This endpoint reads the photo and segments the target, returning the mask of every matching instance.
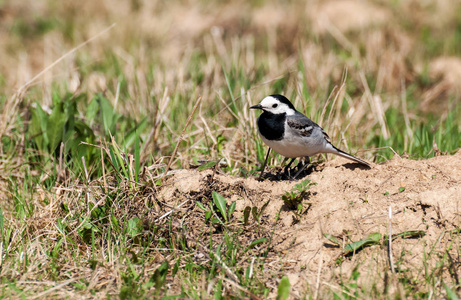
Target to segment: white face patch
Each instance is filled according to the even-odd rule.
[[[261,105],[263,110],[266,111],[270,112],[274,114],[281,114],[285,113],[288,115],[293,115],[295,114],[295,110],[291,109],[287,104],[281,102],[277,99],[271,96],[267,96],[261,101],[260,105]]]

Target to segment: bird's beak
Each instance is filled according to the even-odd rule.
[[[251,105],[250,109],[262,109],[262,105],[260,104],[252,106]]]

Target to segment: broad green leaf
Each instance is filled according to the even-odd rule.
[[[95,96],[92,100],[87,107],[86,114],[86,119],[89,123],[90,127],[95,121],[95,119],[99,110],[100,105],[99,105],[97,96]]]
[[[227,221],[227,213],[226,204],[226,200],[223,196],[218,193],[214,191],[213,190],[212,195],[214,204],[215,204],[223,217],[224,217],[225,221]]]
[[[67,121],[67,117],[63,110],[63,105],[64,104],[60,103],[54,107],[50,116],[48,119],[47,124],[46,135],[49,141],[49,152],[52,153],[54,152],[62,140],[63,137],[64,127]]]
[[[228,219],[230,219],[232,215],[235,210],[236,206],[236,202],[234,200],[234,203],[233,201],[229,207],[228,214]]]
[[[40,105],[36,102],[36,107],[31,110],[31,122],[29,126],[29,133],[37,145],[37,146],[40,151],[44,151],[48,145],[48,141],[45,135],[48,116],[43,110]]]
[[[355,252],[367,246],[372,245],[378,244],[382,236],[380,233],[372,233],[368,235],[366,239],[358,241],[358,242],[351,243],[346,245],[344,249],[346,254],[348,253]]]
[[[116,123],[116,122],[114,114],[114,110],[112,106],[108,100],[102,94],[98,94],[97,97],[100,107],[100,111],[102,120],[102,124],[103,124],[106,136],[108,136],[110,132],[111,134],[115,134],[114,127]]]
[[[63,104],[64,106],[64,114],[65,112],[67,122],[65,126],[65,131],[63,135],[62,141],[66,144],[69,140],[73,140],[73,138],[75,134],[75,116],[77,113],[76,99],[72,99],[72,95],[68,93],[66,96],[66,99]]]
[[[141,233],[142,231],[141,221],[138,217],[134,217],[128,221],[126,230],[126,234],[130,236],[131,237],[133,237]]]
[[[258,208],[256,207],[252,207],[251,211],[254,219],[255,219],[255,221],[259,222]]]
[[[207,210],[201,202],[197,201],[196,200],[196,204],[201,210],[206,211],[207,211]]]
[[[288,277],[284,276],[283,276],[278,286],[277,296],[276,299],[279,300],[284,300],[288,299],[290,293],[291,287]]]

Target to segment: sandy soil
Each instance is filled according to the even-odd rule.
[[[237,203],[236,215],[240,215],[245,207],[262,206],[266,201],[271,200],[263,212],[262,223],[276,231],[271,251],[274,260],[281,264],[293,287],[293,294],[302,295],[308,285],[312,288],[323,284],[325,279],[331,283],[331,277],[349,276],[358,264],[362,284],[373,284],[381,280],[390,269],[387,247],[378,245],[369,247],[353,255],[342,257],[343,249],[326,239],[323,234],[333,234],[346,243],[361,240],[371,233],[389,234],[388,211],[392,208],[392,234],[415,230],[426,231],[425,236],[408,239],[394,239],[392,251],[395,268],[416,279],[424,275],[424,259],[428,265],[436,261],[434,254],[443,255],[449,248],[450,243],[459,243],[459,238],[451,232],[460,225],[461,187],[461,151],[452,156],[439,156],[427,160],[415,161],[396,157],[382,164],[374,164],[371,169],[363,169],[338,157],[317,167],[299,181],[284,181],[266,180],[261,182],[252,178],[246,179],[224,175],[214,171],[183,170],[171,178],[159,194],[167,202],[172,202],[174,192],[201,200],[211,199],[211,190],[215,190]],[[306,177],[317,183],[310,188],[311,193],[304,203],[307,210],[297,219],[295,213],[284,205],[281,196]],[[280,218],[276,221],[276,216],[280,211]],[[342,263],[337,263],[338,258],[342,258]],[[458,253],[450,253],[457,258]]]

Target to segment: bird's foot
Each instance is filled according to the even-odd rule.
[[[295,180],[310,164],[311,163],[304,163],[304,164],[300,162],[297,166],[297,170],[298,169],[294,176],[293,176],[291,180]]]

